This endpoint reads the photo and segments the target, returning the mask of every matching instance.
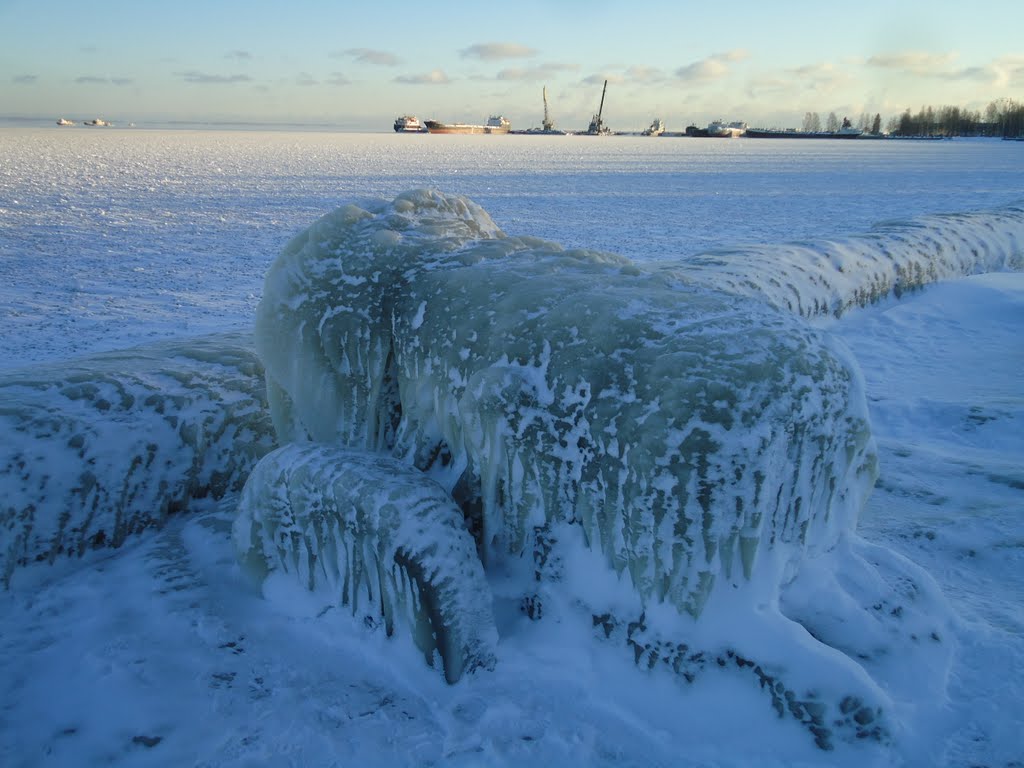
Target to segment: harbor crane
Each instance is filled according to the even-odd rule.
[[[608,82],[606,78],[604,85],[598,113],[593,118],[587,131],[587,135],[604,135],[612,132],[603,125],[602,119],[603,107]]]

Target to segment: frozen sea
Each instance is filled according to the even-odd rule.
[[[824,754],[791,720],[778,720],[757,694],[729,678],[701,679],[691,686],[634,668],[628,653],[594,642],[590,629],[532,623],[502,639],[497,669],[448,687],[407,645],[338,618],[312,616],[294,592],[262,598],[237,574],[229,534],[235,499],[196,505],[163,528],[76,561],[22,568],[0,600],[0,765],[77,765],[568,765],[647,766],[863,765],[1024,766],[1024,283],[1020,273],[996,273],[943,282],[819,324],[847,342],[863,372],[881,464],[880,479],[858,526],[864,538],[902,554],[932,574],[956,615],[953,661],[940,695],[915,695],[912,682],[890,673],[903,727],[890,745],[856,744]],[[0,372],[153,341],[250,328],[267,268],[293,235],[339,204],[427,187],[470,197],[505,231],[655,262],[748,244],[827,241],[869,231],[878,222],[997,208],[1024,200],[1024,144],[986,140],[805,142],[622,137],[479,137],[267,131],[131,130],[0,128]]]

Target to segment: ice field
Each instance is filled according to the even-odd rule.
[[[1020,765],[1024,759],[1024,378],[1024,156],[1015,142],[745,142],[677,138],[459,137],[212,131],[8,129],[0,133],[0,426],[9,436],[0,452],[0,577],[1,762],[6,765],[909,765]]]

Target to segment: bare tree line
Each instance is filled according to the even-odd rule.
[[[1024,135],[1024,105],[1008,98],[1002,98],[992,102],[983,110],[972,110],[955,106],[923,107],[914,115],[909,107],[901,115],[890,118],[886,125],[886,133],[897,136],[972,136],[1015,137]],[[840,121],[835,112],[830,112],[824,124],[817,112],[806,112],[801,130],[814,132],[839,130]],[[881,134],[882,118],[880,114],[863,113],[854,125],[869,134]]]

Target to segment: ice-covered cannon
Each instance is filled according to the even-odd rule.
[[[248,335],[221,335],[183,341],[163,342],[61,362],[37,365],[0,373],[0,584],[8,583],[16,567],[31,562],[78,556],[97,547],[117,547],[131,534],[162,525],[169,514],[185,508],[192,499],[218,497],[241,488],[257,460],[274,447],[274,431],[268,413],[262,369]]]
[[[854,522],[875,480],[876,463],[859,372],[843,347],[753,283],[737,291],[728,269],[721,289],[708,262],[688,271],[686,262],[638,265],[620,257],[502,233],[483,210],[467,199],[420,190],[382,201],[346,206],[322,218],[292,241],[269,271],[254,330],[279,441],[310,445],[318,463],[338,462],[337,475],[356,478],[359,452],[391,456],[395,487],[408,483],[410,470],[430,478],[458,507],[474,548],[449,514],[427,540],[455,537],[446,557],[413,552],[436,576],[416,587],[432,604],[449,606],[428,625],[436,640],[419,643],[427,653],[448,637],[470,638],[452,606],[490,592],[475,567],[466,571],[458,558],[479,558],[485,573],[500,574],[501,604],[514,597],[532,618],[547,612],[589,614],[596,635],[628,643],[639,665],[668,667],[687,681],[713,666],[753,675],[779,713],[800,720],[826,749],[834,736],[886,739],[888,698],[862,666],[883,636],[889,648],[911,647],[940,681],[949,649],[941,641],[942,601],[915,567],[856,538]],[[290,536],[257,535],[246,501],[235,537],[244,559],[295,572],[314,588],[332,584],[338,603],[371,608],[339,576],[373,558],[379,572],[395,567],[394,546],[380,550],[378,525],[368,543],[352,521],[351,504],[377,508],[389,469],[353,485],[310,479],[288,452],[266,458],[274,469],[254,472],[245,499],[278,499],[275,514],[297,520]],[[328,565],[310,566],[310,527],[326,498],[332,532]],[[449,642],[444,659],[448,679],[486,655]],[[493,625],[486,601],[474,603],[471,625],[490,637]],[[281,492],[292,460],[304,478],[302,495]],[[407,629],[422,638],[426,624],[407,614]],[[373,595],[393,589],[376,576]],[[928,635],[936,640],[926,653],[916,643]],[[377,612],[397,615],[386,598]],[[407,514],[425,525],[414,504]],[[836,627],[869,627],[843,634]]]
[[[324,594],[328,604],[341,603],[355,616],[381,619],[389,636],[397,629],[410,632],[429,664],[437,652],[448,680],[455,683],[465,671],[493,665],[496,639],[489,589],[472,540],[463,523],[462,515],[444,490],[424,474],[389,457],[320,444],[306,443],[283,446],[260,461],[244,490],[234,528],[239,554],[248,570],[259,578],[274,570],[295,574],[309,589]]]
[[[256,324],[257,345],[266,368],[274,421],[282,440],[310,440],[390,453],[429,473],[461,503],[485,563],[533,550],[537,530],[568,522],[580,526],[587,546],[602,553],[609,567],[628,579],[645,602],[668,604],[697,617],[719,583],[781,582],[808,550],[821,552],[851,527],[875,474],[864,401],[856,374],[840,350],[791,314],[686,282],[685,277],[648,272],[617,256],[562,249],[552,243],[504,236],[479,207],[461,198],[413,191],[388,204],[344,208],[323,218],[291,243],[269,273]]]

